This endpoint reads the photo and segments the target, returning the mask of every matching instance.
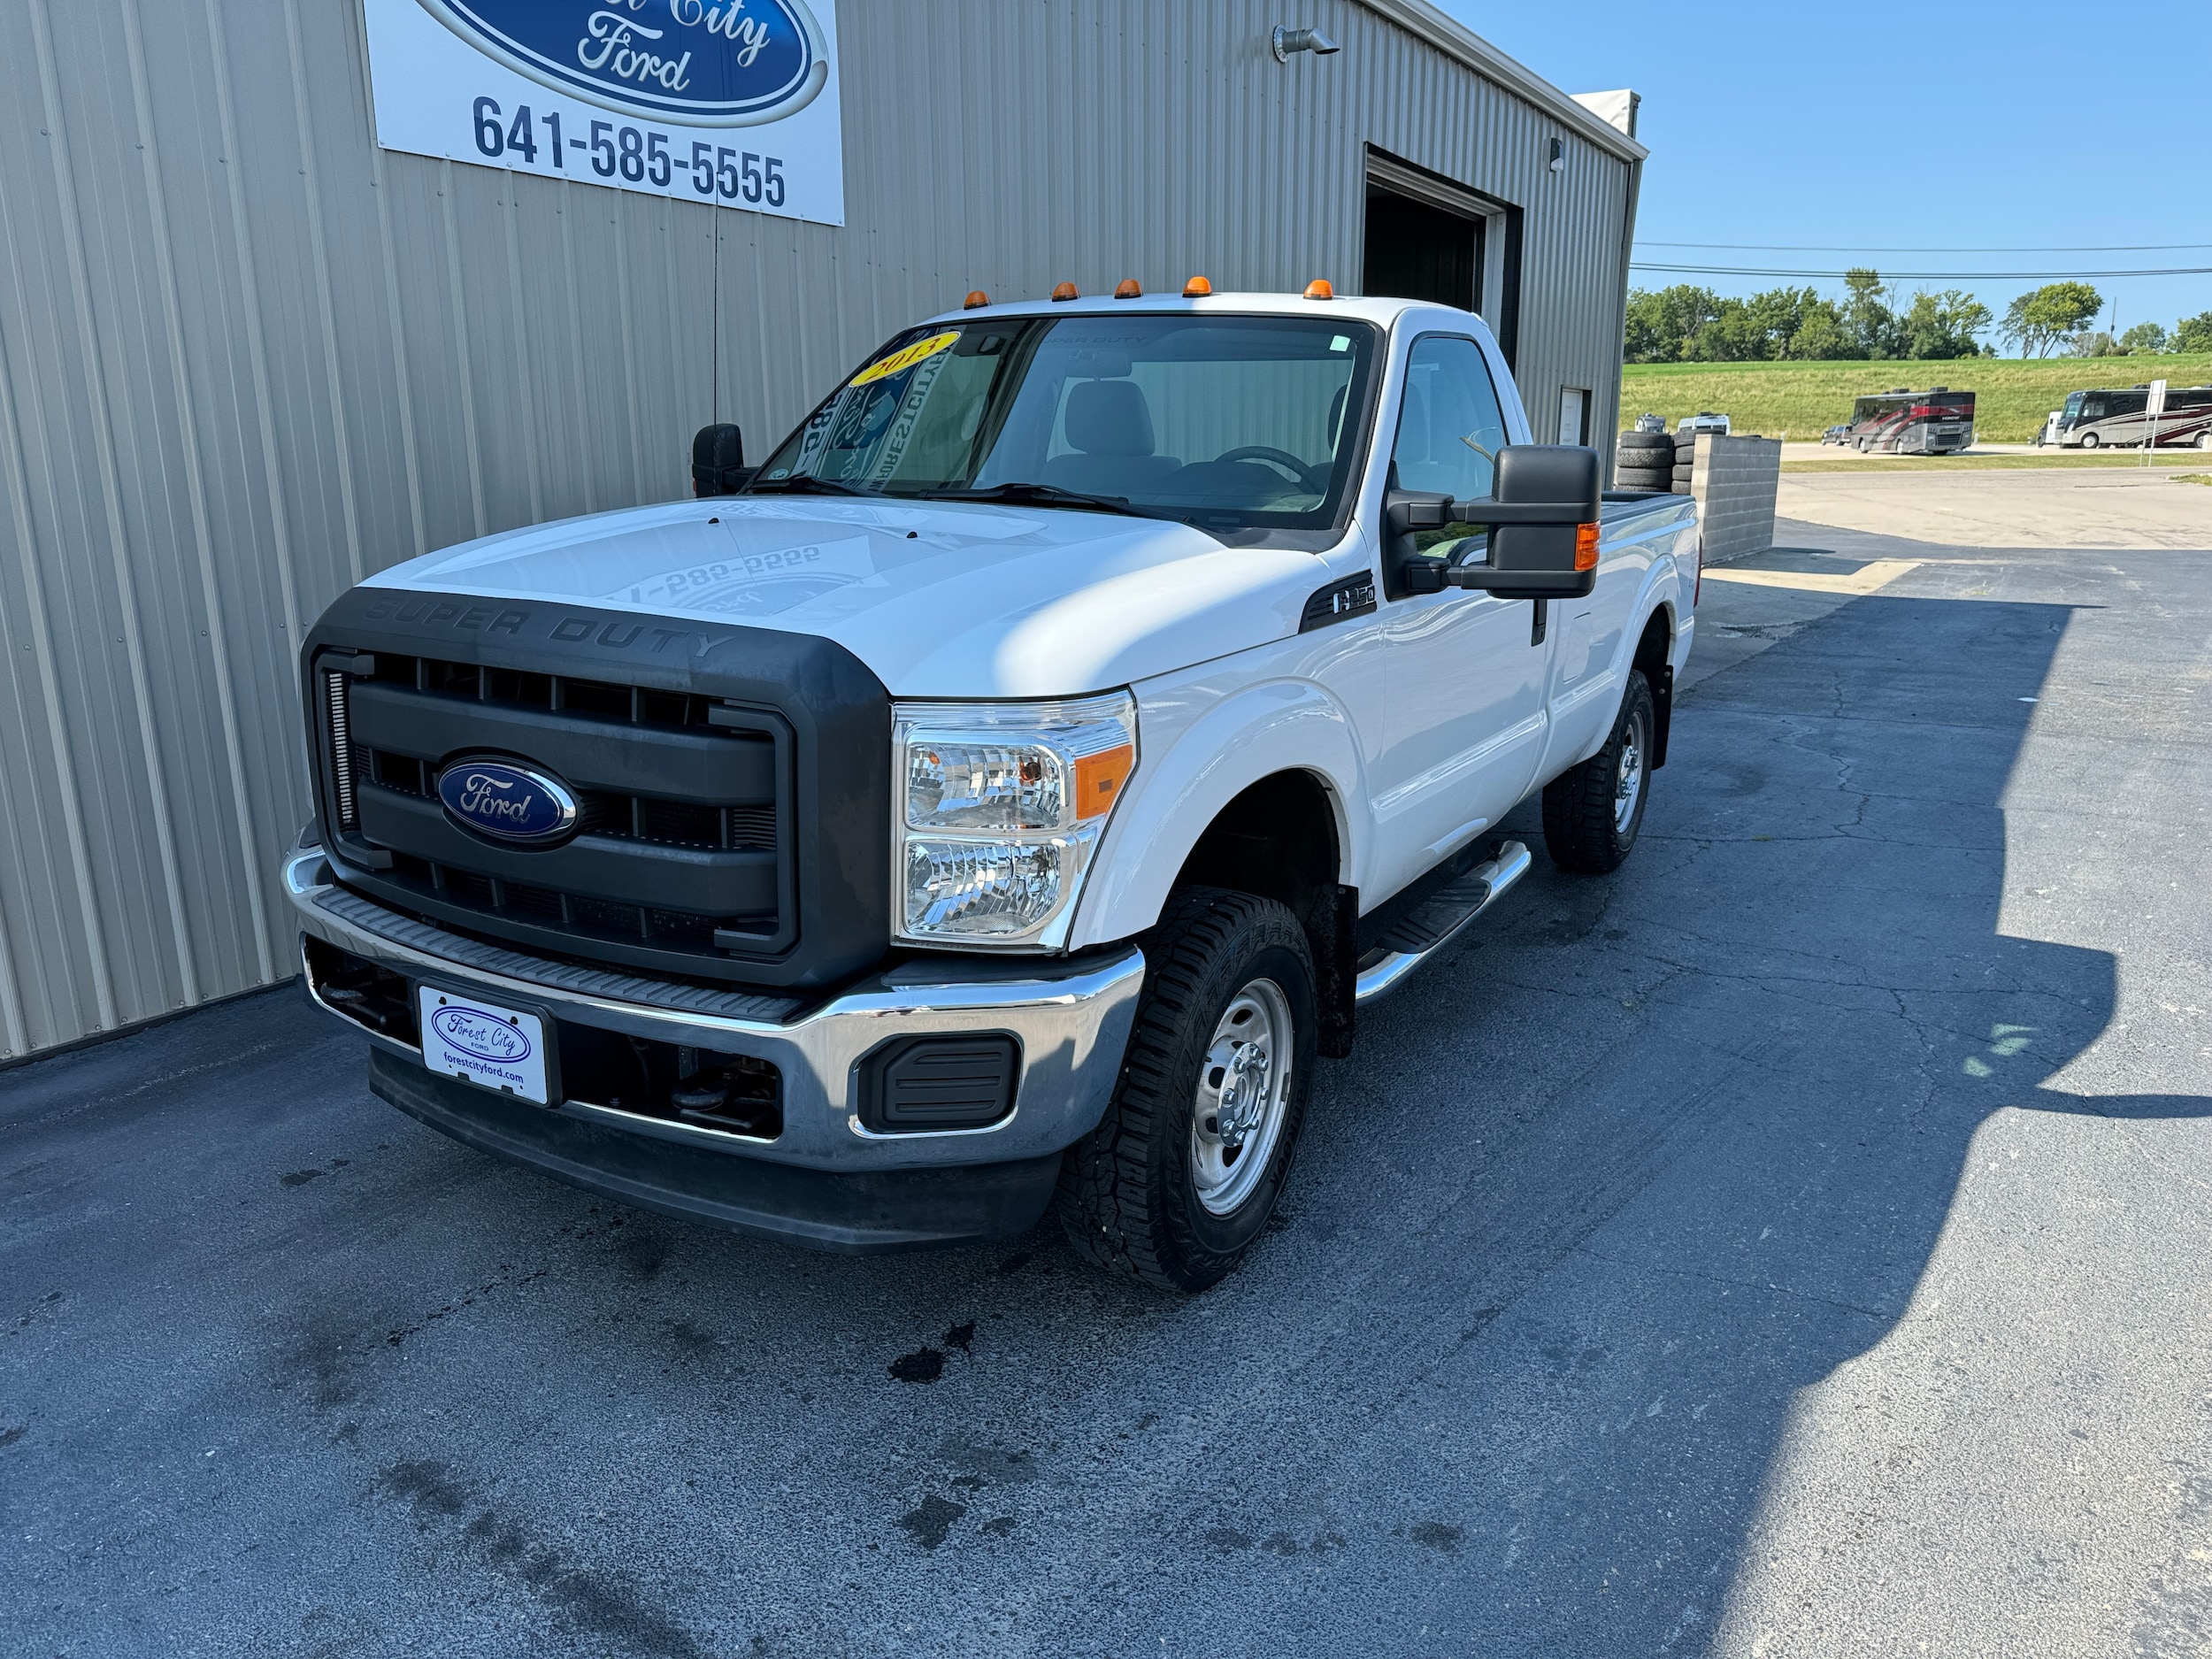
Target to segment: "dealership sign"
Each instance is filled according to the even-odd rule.
[[[384,147],[563,179],[832,223],[844,221],[833,0],[367,0],[378,140]]]

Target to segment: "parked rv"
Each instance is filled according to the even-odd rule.
[[[2080,390],[2070,394],[2055,419],[2049,441],[2062,447],[2093,449],[2101,447],[2143,447],[2151,438],[2155,426],[2154,447],[2212,449],[2212,385],[2169,389],[2162,410],[2154,423],[2148,414],[2149,386],[2139,385],[2127,388]]]
[[[1923,393],[1902,388],[1855,399],[1847,442],[1863,453],[1935,454],[1954,453],[1971,447],[1976,394],[1936,386]]]

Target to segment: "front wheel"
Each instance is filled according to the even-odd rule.
[[[1547,849],[1559,868],[1579,872],[1605,873],[1620,867],[1634,847],[1645,809],[1652,738],[1655,726],[1655,705],[1647,680],[1640,671],[1632,671],[1613,731],[1596,754],[1546,786],[1541,802]]]
[[[2098,434],[2092,433],[2084,435],[2080,441],[2080,447],[2085,449],[2093,450],[2101,447],[2101,440]]]
[[[1064,1227],[1079,1252],[1099,1266],[1164,1289],[1196,1292],[1223,1279],[1248,1253],[1271,1214],[1292,1162],[1317,1048],[1317,999],[1310,948],[1298,919],[1279,902],[1217,888],[1187,888],[1173,896],[1159,926],[1146,941],[1147,980],[1116,1093],[1099,1127],[1064,1157],[1058,1206]]]

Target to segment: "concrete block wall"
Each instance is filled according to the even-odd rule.
[[[1699,436],[1695,449],[1691,492],[1698,505],[1704,564],[1723,563],[1766,550],[1773,544],[1781,442],[1760,437],[1705,434]]]

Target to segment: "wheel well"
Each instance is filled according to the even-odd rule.
[[[1294,771],[1276,773],[1248,787],[1219,811],[1188,854],[1178,879],[1178,887],[1209,886],[1277,900],[1298,918],[1309,935],[1316,969],[1322,1018],[1321,1053],[1339,1057],[1349,1050],[1353,1001],[1353,929],[1357,911],[1357,891],[1340,885],[1341,856],[1337,816],[1325,785],[1311,772]]]
[[[1665,764],[1671,724],[1673,677],[1671,663],[1673,634],[1671,614],[1663,606],[1654,611],[1640,640],[1632,661],[1632,667],[1643,673],[1653,695],[1655,728],[1649,763],[1655,770]]]

